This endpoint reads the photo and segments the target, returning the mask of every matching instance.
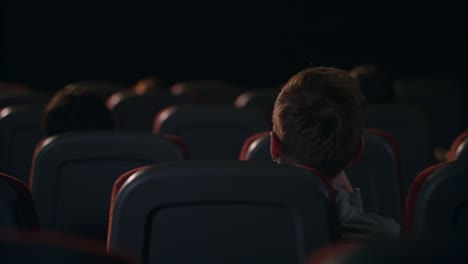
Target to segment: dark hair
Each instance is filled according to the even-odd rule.
[[[303,70],[290,78],[276,99],[273,116],[273,130],[279,138],[282,157],[289,163],[296,163],[317,169],[326,176],[334,177],[351,161],[361,141],[363,130],[363,97],[359,89],[358,82],[350,76],[348,72],[330,67],[318,67]]]
[[[70,85],[56,93],[47,106],[44,123],[44,131],[46,136],[50,136],[62,133],[68,132],[92,130],[112,130],[114,127],[114,122],[111,113],[107,108],[104,100],[101,96],[82,87]]]
[[[392,81],[388,75],[380,66],[372,64],[362,64],[354,67],[350,72],[351,76],[358,80],[361,90],[365,97],[367,102],[372,103],[384,103],[393,102],[395,95],[395,90]]]

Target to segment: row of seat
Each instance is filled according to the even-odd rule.
[[[467,128],[466,125],[467,116],[466,101],[467,96],[466,91],[463,86],[454,81],[448,80],[438,80],[408,79],[396,81],[394,85],[395,92],[395,96],[394,100],[388,102],[388,104],[409,105],[416,107],[419,111],[423,112],[428,119],[430,129],[428,134],[431,145],[442,148],[448,148],[453,138],[459,133]],[[185,82],[173,86],[171,90],[173,94],[182,95],[186,95],[192,102],[215,103],[230,103],[234,101],[237,107],[245,107],[254,108],[260,110],[268,116],[271,116],[271,112],[280,87],[276,88],[265,89],[246,91],[245,87],[221,82],[197,81]]]
[[[127,252],[143,263],[185,263],[189,261],[218,263],[220,259],[228,263],[251,262],[303,262],[306,257],[325,245],[329,244],[339,238],[334,201],[334,194],[328,180],[312,172],[295,167],[273,164],[269,162],[205,160],[201,161],[167,162],[133,169],[119,177],[113,184],[111,198],[107,200],[110,206],[107,246],[109,251]],[[468,210],[468,195],[465,191],[468,164],[460,160],[430,167],[419,174],[411,187],[404,209],[403,235],[419,237],[429,234],[436,236],[446,234],[462,235],[466,229]],[[12,222],[18,221],[21,215],[17,214],[24,205],[4,198],[0,203],[5,204],[3,217],[12,215]],[[9,188],[19,195],[26,196],[25,189],[11,186],[23,184],[18,181],[11,183],[11,178],[7,178],[8,185],[0,184],[2,189]],[[94,224],[92,217],[74,214],[83,226]],[[79,188],[82,196],[93,195],[91,189],[93,185],[88,181],[87,189]],[[41,201],[37,203],[41,229],[50,230],[41,220]],[[62,204],[62,208],[69,212],[80,209],[73,204]],[[88,207],[93,207],[99,200],[85,201]],[[32,183],[34,201],[42,195],[35,191]],[[61,211],[55,210],[54,214],[60,215]]]
[[[243,141],[250,135],[258,131],[267,130],[268,126],[265,121],[258,113],[228,107],[212,106],[186,106],[184,107],[168,108],[159,114],[155,123],[155,132],[159,134],[174,134],[179,136],[187,145],[191,158],[227,158],[236,159]],[[4,108],[0,113],[0,129],[2,145],[2,151],[0,157],[0,168],[3,172],[14,175],[27,183],[30,173],[30,166],[33,151],[37,143],[41,138],[41,122],[44,110],[39,106],[21,107]],[[416,172],[430,164],[425,155],[421,153],[425,146],[423,132],[418,126],[410,127],[411,122],[390,122],[395,115],[384,114],[382,108],[378,107],[374,112],[379,114],[368,114],[378,120],[387,120],[388,124],[384,122],[388,127],[384,131],[394,131],[393,135],[398,135],[400,140],[396,137],[396,144],[392,142],[393,147],[398,154],[397,162],[401,162],[401,175],[402,195],[405,195]],[[396,119],[404,121],[404,117],[411,119],[410,111],[400,110]],[[402,140],[405,144],[399,144]],[[212,142],[224,142],[216,144]],[[379,117],[389,117],[379,119]]]
[[[159,105],[154,103],[153,99],[165,97],[153,95],[151,96],[132,96],[133,99],[122,101],[116,105],[127,104],[126,108],[113,107],[118,130],[139,130],[143,128],[148,132],[178,135],[186,142],[191,158],[237,158],[242,142],[251,134],[269,129],[271,125],[263,115],[257,112],[226,106],[189,105],[169,108],[164,108],[155,118],[154,113],[159,110]],[[413,177],[417,172],[431,164],[431,147],[429,143],[427,121],[420,111],[414,108],[406,106],[386,105],[372,105],[366,109],[367,127],[376,128],[387,132],[395,138],[401,158],[402,189],[406,193]],[[5,172],[16,176],[25,180],[29,174],[29,165],[35,144],[41,137],[41,123],[44,110],[40,106],[18,107],[5,108],[0,116],[0,141],[4,140],[5,161],[0,162],[0,168]],[[212,142],[222,142],[227,139],[231,140],[222,144]],[[13,151],[9,144],[14,144]],[[21,164],[15,167],[15,163]],[[173,101],[168,104],[177,103]]]
[[[396,99],[393,103],[416,106],[429,117],[431,141],[435,146],[448,148],[448,140],[465,128],[466,116],[462,110],[465,106],[465,96],[464,91],[457,83],[449,81],[406,80],[396,82]],[[164,96],[166,101],[176,101],[196,103],[218,103],[231,104],[234,100],[237,107],[248,107],[262,110],[266,115],[270,116],[276,96],[280,89],[266,89],[243,92],[247,89],[241,85],[232,84],[221,81],[191,81],[176,84],[169,90],[160,88],[147,95],[164,94],[169,96]],[[95,81],[93,82],[79,82],[70,85],[85,87],[100,93],[106,98],[113,94],[121,91],[131,97],[134,92],[129,92],[132,86],[113,82]],[[431,93],[421,97],[421,92],[430,89]],[[7,98],[0,98],[0,105],[4,105],[1,100],[12,100],[11,96]],[[158,100],[153,103],[167,105],[163,100]],[[23,101],[29,96],[21,96]],[[11,102],[7,105],[20,103]],[[13,89],[8,89],[9,94]],[[21,94],[25,94],[21,88]]]
[[[186,158],[184,145],[173,136],[168,138],[153,135],[134,132],[81,132],[61,135],[46,139],[39,144],[35,155],[30,182],[30,186],[39,212],[39,218],[43,227],[52,229],[89,235],[104,239],[106,233],[107,215],[111,189],[114,181],[124,172],[137,167],[173,160],[182,160]],[[365,209],[399,220],[401,212],[396,158],[393,150],[389,144],[377,134],[368,132],[364,137],[366,146],[362,160],[353,165],[349,172],[351,181],[363,190],[363,198]],[[377,166],[383,173],[376,173]],[[82,195],[85,189],[87,195]]]
[[[66,208],[55,200],[62,199],[64,204],[70,204],[67,200],[75,201],[78,205],[83,204],[74,197],[80,195],[82,189],[74,187],[89,188],[90,194],[86,198],[91,200],[104,200],[108,196],[103,190],[108,189],[109,194],[111,184],[118,175],[132,168],[168,160],[181,160],[187,158],[183,143],[174,136],[166,138],[145,134],[126,132],[95,132],[93,133],[80,133],[63,135],[50,138],[42,142],[37,149],[31,181],[31,185],[36,187],[32,191],[41,194],[43,183],[46,187],[44,202],[46,208],[54,204],[60,208],[65,208],[63,213],[67,214]],[[363,201],[366,210],[396,219],[400,219],[400,208],[399,203],[401,195],[400,178],[398,171],[398,160],[397,151],[391,141],[391,137],[380,131],[368,130],[364,137],[365,146],[362,159],[346,169],[352,183],[363,190]],[[269,160],[269,141],[268,132],[263,132],[255,135],[245,142],[240,159],[257,160]],[[95,179],[88,173],[91,168],[96,171],[100,178]],[[104,206],[97,210],[99,215],[107,211]],[[93,180],[94,186],[86,187],[89,180]],[[75,219],[73,215],[65,217]],[[66,180],[60,179],[66,175]],[[98,228],[103,233],[104,228]],[[57,185],[58,181],[64,185]],[[98,199],[101,194],[104,198]],[[40,212],[50,211],[45,209]],[[82,216],[87,214],[80,212]],[[106,219],[98,216],[97,218]]]
[[[427,227],[432,228],[440,228],[440,226],[444,226],[448,225],[450,227],[445,229],[441,228],[446,232],[449,232],[455,230],[459,232],[465,231],[463,223],[466,219],[466,209],[464,205],[466,202],[466,196],[463,195],[463,187],[465,182],[462,178],[458,178],[455,181],[454,178],[450,178],[450,180],[445,179],[442,184],[435,180],[436,184],[429,185],[428,189],[424,189],[426,188],[421,186],[427,185],[426,181],[430,182],[435,176],[431,176],[428,180],[425,176],[429,175],[430,171],[429,172],[425,172],[416,178],[411,188],[410,194],[420,193],[424,193],[424,190],[430,190],[426,192],[425,197],[430,197],[431,203],[435,203],[440,202],[441,197],[448,192],[447,185],[454,184],[458,185],[459,188],[453,189],[449,189],[454,192],[454,198],[449,201],[453,203],[448,206],[440,207],[435,209],[433,208],[430,210],[421,209],[419,211],[424,213],[420,213],[420,219],[424,219],[432,214],[434,216],[442,210],[446,210],[448,217],[444,216],[440,218],[434,217],[434,221],[428,224],[426,223],[424,228],[424,232],[427,233]],[[138,248],[139,252],[141,249],[143,252],[142,256],[138,256],[146,262],[150,262],[154,261],[160,262],[170,258],[167,256],[171,251],[176,252],[175,247],[171,247],[171,243],[170,241],[168,248],[161,248],[165,246],[159,244],[155,245],[151,245],[148,247]],[[418,218],[416,213],[418,206],[424,206],[428,203],[423,202],[423,205],[416,205],[418,200],[425,200],[423,198],[419,198],[413,199],[415,197],[408,196],[405,212],[409,211],[413,211],[413,214],[407,213],[404,214],[403,223],[404,227],[407,227],[404,230],[405,234],[412,233],[414,234],[418,232],[413,227],[420,224],[416,224]],[[176,231],[175,229],[171,229],[171,225],[167,223],[177,222],[177,217],[183,218],[185,212],[179,213],[179,209],[187,210],[183,207],[193,207],[195,203],[196,208],[192,210],[192,208],[188,211],[191,215],[197,212],[199,204],[197,200],[193,205],[193,201],[189,201],[186,203],[178,204],[175,209],[177,209],[175,215],[176,217],[172,218],[171,214],[167,217],[168,221],[162,220],[160,222],[159,214],[158,219],[152,221],[147,219],[151,217],[145,216],[148,221],[144,223],[148,225],[148,222],[150,222],[151,228],[150,230],[154,230],[152,224],[162,224],[166,223],[168,227],[161,225],[164,230],[172,230]],[[114,184],[114,190],[112,196],[112,201],[116,201],[119,195],[120,190],[126,187],[130,184],[129,179],[140,177],[136,174],[143,173],[143,171],[150,168],[144,168],[131,171],[126,173],[117,180]],[[386,144],[387,148],[391,149],[394,155],[398,156],[398,149],[395,144],[392,144],[391,138],[392,137],[378,131],[367,131],[366,138],[364,139],[368,142],[372,142],[372,139],[368,139],[374,137],[378,138]],[[435,169],[439,168],[444,169],[449,166],[455,167],[450,169],[452,174],[466,174],[463,168],[460,169],[459,165],[448,164],[444,164],[438,167],[435,167]],[[181,146],[183,146],[182,141],[176,137],[170,137],[165,141],[170,143],[173,146],[177,146],[182,154],[185,159],[187,157],[181,149]],[[214,257],[218,257],[218,259],[224,257],[228,256],[232,257],[232,256],[236,257],[237,255],[231,252],[225,248],[221,247],[219,255],[211,255]],[[166,213],[166,205],[172,214],[174,208],[169,205],[165,204],[161,206],[163,207],[157,208],[152,210],[151,216],[153,216],[157,213],[162,212]],[[188,227],[188,232],[192,231],[192,229],[199,228],[207,230],[214,232],[210,229],[212,226],[208,227],[201,225],[197,225],[198,222],[204,223],[205,218],[201,217],[201,221],[195,221],[195,226]],[[215,201],[215,206],[221,207],[219,215],[229,215],[229,212],[225,213],[232,208],[230,202],[227,208],[219,204],[219,200]],[[225,233],[226,237],[233,237],[235,241],[239,240],[235,235],[239,234],[246,238],[250,234],[245,234],[235,228],[236,226],[233,227],[237,232],[230,233],[228,232]],[[213,246],[211,245],[215,243],[211,243],[208,241],[204,241],[207,242],[202,245],[201,251],[195,249],[191,252],[197,257],[200,252],[204,249],[208,246]],[[81,171],[76,169],[81,167],[81,164],[74,164],[71,168],[67,168],[71,171],[77,171],[81,172],[86,173],[91,170],[85,168]],[[214,214],[215,219],[217,215],[212,209],[211,204],[209,204],[208,209],[201,211],[206,212],[211,218]],[[463,152],[461,147],[457,147],[457,151],[453,151],[450,153],[455,153],[454,156],[458,155],[459,159],[460,158],[464,157],[461,155]],[[157,232],[155,234],[153,231],[155,239],[162,238],[167,234],[163,232],[162,234]],[[291,260],[301,258],[301,254],[293,255],[292,254],[287,258]],[[189,261],[192,260],[186,257],[182,257],[178,259],[181,263],[183,261]],[[58,191],[58,196],[59,200],[63,195],[67,195],[66,193]],[[375,186],[375,183],[369,183],[370,188],[379,188],[379,186]],[[159,172],[159,170],[157,174],[166,174],[170,172],[169,168],[167,171]],[[145,199],[140,199],[141,202],[147,201],[149,196],[146,194]],[[115,207],[111,207],[112,209],[110,216],[112,217],[115,211]],[[46,146],[50,147],[49,142],[45,141],[42,146]],[[255,212],[260,214],[259,215],[258,219],[262,219],[262,215],[256,209]],[[218,241],[220,241],[219,237],[213,236],[209,236]],[[260,260],[264,260],[266,258],[262,258],[261,253],[257,256]],[[8,214],[4,214],[7,216],[16,216],[13,212]],[[106,166],[105,162],[109,161],[111,163],[115,161],[110,160],[104,160],[104,167]],[[235,219],[236,215],[234,211],[230,216]],[[244,251],[245,254],[250,252],[245,249],[241,248],[241,251]],[[464,140],[458,140],[462,146],[464,144]],[[107,232],[109,235],[108,242],[110,239],[111,229]],[[62,179],[57,179],[57,182],[63,181],[63,177],[58,177]],[[64,207],[63,204],[58,207],[60,211]],[[4,221],[10,223],[14,223],[14,217],[12,221]],[[241,223],[246,223],[249,219],[244,221],[241,219]],[[278,257],[273,260],[285,260]],[[90,163],[83,167],[89,166],[96,167],[93,165],[88,165],[91,163],[87,162]],[[253,206],[249,204],[246,205],[242,204],[241,206]],[[178,223],[183,225],[185,223],[180,221]],[[153,243],[153,238],[150,237],[151,243]],[[357,167],[355,163],[351,168]],[[202,201],[204,203],[209,200],[207,199]],[[244,208],[240,208],[239,211],[243,211]],[[167,214],[163,214],[163,218],[167,216]],[[329,186],[328,183],[324,182],[326,186]],[[432,190],[436,189],[439,191],[435,192]],[[140,194],[140,192],[136,191],[134,193]],[[94,163],[96,164],[101,163],[101,161]],[[392,177],[393,180],[399,177]],[[54,186],[61,186],[59,183]],[[63,165],[64,168],[69,165]],[[90,223],[91,226],[96,223]],[[394,157],[394,160],[398,160],[398,159]],[[53,213],[57,213],[56,209]],[[249,223],[242,225],[243,227]],[[93,159],[92,154],[90,159]],[[210,161],[210,166],[213,165]],[[327,187],[328,192],[330,187]],[[236,209],[238,204],[235,204]],[[407,202],[412,200],[414,202]],[[221,216],[220,218],[222,221],[223,219]],[[192,241],[197,242],[196,239]],[[131,208],[132,207],[127,207],[127,209]],[[371,137],[371,133],[374,133]],[[62,172],[62,175],[66,174]],[[110,203],[114,205],[114,202]],[[65,213],[69,213],[66,210]],[[411,218],[413,220],[407,220]],[[78,234],[81,231],[77,231]],[[199,236],[196,233],[195,236]],[[154,241],[158,243],[158,240]],[[149,252],[146,255],[145,252]],[[262,255],[266,257],[266,254]],[[242,256],[238,257],[242,259]],[[40,150],[38,148],[38,153]],[[194,172],[197,170],[195,168]],[[316,176],[320,178],[317,174]],[[441,177],[436,177],[438,179]],[[89,185],[89,181],[88,183],[87,187]],[[211,185],[212,187],[216,185]],[[225,229],[220,227],[220,229]],[[333,236],[333,231],[331,233]],[[186,246],[185,244],[181,246]],[[254,259],[257,261],[259,259]],[[175,168],[175,164],[173,167]],[[183,172],[184,174],[187,172]],[[182,188],[182,190],[186,190]],[[414,210],[410,209],[413,208]]]
[[[233,122],[237,115],[231,110],[227,111],[216,106],[197,106],[172,108],[171,110],[164,110],[164,106],[175,104],[184,104],[183,98],[176,99],[167,94],[138,95],[126,93],[119,93],[110,98],[108,106],[112,111],[119,130],[127,130],[150,131],[168,133],[175,134],[182,133],[173,127],[166,128],[160,125],[162,119],[169,115],[174,118],[168,118],[173,122],[199,123],[214,121],[221,123]],[[383,130],[393,135],[397,142],[402,157],[401,172],[404,176],[403,187],[406,194],[413,177],[419,171],[433,163],[432,154],[434,146],[431,140],[428,120],[422,111],[409,105],[383,104],[381,105],[369,105],[366,109],[366,126]],[[256,121],[250,125],[261,125],[265,128],[257,131],[270,129],[271,125],[271,115],[278,90],[267,90],[259,92],[248,92],[240,96],[235,102],[235,106],[242,109],[254,110],[259,113]],[[192,142],[199,144],[205,140],[198,137],[196,141],[180,136],[186,141],[193,153],[190,157],[220,157],[219,150],[213,146],[191,147]],[[237,152],[231,151],[231,159]],[[221,152],[226,153],[226,148]],[[189,112],[190,117],[186,118]],[[185,127],[191,126],[188,123]]]
[[[465,128],[467,118],[466,111],[466,93],[462,86],[453,81],[439,80],[409,79],[395,82],[394,86],[396,98],[388,104],[413,105],[423,112],[429,119],[431,141],[435,147],[449,148],[452,139]],[[234,103],[237,107],[246,107],[258,109],[271,117],[271,111],[280,87],[272,87],[268,89],[248,90],[243,85],[219,81],[210,81],[197,81],[181,82],[174,85],[169,89],[160,85],[147,90],[145,95],[166,94],[165,100],[172,100],[195,103],[203,103],[230,104]],[[39,100],[43,101],[46,97],[37,93],[33,97],[30,90],[26,94],[27,89],[23,86],[16,84],[0,83],[0,107]],[[98,92],[107,98],[116,93],[122,92],[131,98],[131,85],[105,81],[89,81],[70,84],[82,87]],[[165,103],[161,100],[156,100],[155,104]],[[14,98],[21,94],[22,99]],[[169,98],[174,96],[178,99]]]

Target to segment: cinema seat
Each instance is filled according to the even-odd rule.
[[[367,130],[364,136],[364,148],[361,158],[357,161],[348,166],[345,170],[350,181],[353,186],[360,188],[363,207],[365,211],[375,213],[385,217],[391,218],[400,223],[402,208],[398,156],[392,142],[388,137],[383,137],[381,131]]]
[[[46,94],[39,93],[35,92],[15,91],[4,91],[0,93],[0,109],[11,106],[30,105],[45,105],[48,101],[50,97]]]
[[[94,92],[101,95],[106,99],[110,97],[111,95],[120,91],[129,90],[132,86],[128,84],[124,83],[102,80],[93,80],[89,81],[81,81],[72,83],[67,85],[67,87],[70,86],[81,87]]]
[[[254,134],[244,141],[239,157],[239,160],[248,160],[269,161],[267,160],[273,161],[270,152],[270,131],[264,131],[260,132]]]
[[[48,263],[53,264],[57,263],[78,264],[137,264],[134,260],[121,254],[107,254],[100,244],[95,241],[86,240],[74,237],[55,234],[42,233],[21,233],[0,233],[0,263],[30,264],[31,263]]]
[[[180,160],[184,159],[184,155],[178,144],[168,139],[143,133],[131,132],[102,132],[69,133],[48,138],[39,145],[35,155],[31,179],[31,186],[33,197],[36,203],[39,219],[43,229],[77,234],[105,240],[106,236],[110,197],[114,181],[123,173],[133,168],[165,161]]]
[[[234,106],[238,108],[246,108],[255,110],[260,111],[266,115],[270,120],[271,118],[274,107],[275,102],[278,95],[280,91],[279,89],[263,89],[261,90],[253,90],[245,92],[238,96],[234,102]]]
[[[144,131],[151,132],[156,114],[162,109],[169,106],[182,104],[188,102],[182,97],[174,96],[166,92],[161,92],[142,95],[137,95],[132,92],[118,92],[110,97],[107,102],[107,104],[113,115],[117,130],[123,130]]]
[[[430,130],[430,135],[433,139],[435,146],[439,148],[448,149],[454,138],[465,129],[466,121],[468,117],[467,98],[466,90],[463,84],[454,80],[409,79],[403,80],[397,82],[396,97],[398,103],[412,105],[423,111],[428,118]]]
[[[25,229],[29,230],[38,228],[38,222],[36,212],[30,190],[24,183],[13,177],[2,173],[0,173],[0,230],[18,230]]]
[[[400,157],[403,196],[406,194],[412,181],[417,174],[432,163],[433,145],[429,133],[428,120],[421,111],[414,107],[402,105],[397,105],[383,104],[381,105],[371,105],[366,107],[366,127],[381,130],[391,135],[396,141],[399,147]]]
[[[13,176],[28,184],[31,167],[31,163],[35,148],[38,142],[43,138],[43,134],[41,130],[42,123],[45,107],[40,105],[35,106],[17,106],[4,108],[0,112],[0,144],[1,148],[0,155],[0,172],[6,173]]]
[[[193,103],[208,104],[231,104],[238,95],[241,94],[245,87],[241,85],[236,84],[223,81],[209,80],[195,80],[193,81],[180,82],[173,85],[170,89],[172,94],[179,96],[185,97]]]
[[[465,131],[458,136],[452,144],[447,157],[448,161],[454,161],[458,159],[463,160],[468,160],[468,131]]]
[[[179,136],[186,145],[191,159],[215,158],[218,159],[237,159],[243,143],[251,134],[261,131],[268,130],[269,127],[265,118],[260,113],[243,109],[239,109],[229,106],[200,105],[196,106],[184,106],[167,108],[161,111],[156,118],[153,132],[157,134],[170,134]]]
[[[205,160],[163,163],[139,170],[132,175],[124,175],[126,180],[112,198],[108,245],[108,250],[124,250],[136,257],[143,263],[226,263],[303,263],[305,256],[336,239],[337,230],[333,196],[330,185],[311,172],[298,168],[267,163],[236,161],[209,161]]]
[[[398,166],[398,157],[396,147],[392,143],[391,137],[380,131],[376,130],[366,130],[364,137],[364,150],[360,160],[345,169],[348,177],[353,186],[360,188],[363,205],[365,211],[379,214],[399,221],[401,217],[401,203]],[[270,139],[269,132],[261,132],[252,136],[246,140],[241,151],[240,160],[272,160],[270,154]]]
[[[403,235],[419,237],[430,234],[434,236],[452,234],[466,234],[468,221],[468,192],[466,192],[466,188],[468,181],[468,163],[461,161],[454,161],[456,162],[441,163],[430,167],[422,171],[414,180],[409,191],[405,206],[403,223],[402,227]]]

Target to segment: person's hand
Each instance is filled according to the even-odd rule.
[[[347,176],[343,169],[333,180],[334,185],[335,184],[342,189],[349,193],[351,193],[353,192],[353,188],[347,177]]]

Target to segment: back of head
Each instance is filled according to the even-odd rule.
[[[107,108],[104,100],[101,96],[82,87],[78,87],[71,85],[73,86],[68,86],[56,93],[47,106],[45,117],[44,128],[46,136],[50,136],[62,133],[79,131],[100,130],[112,130],[114,127],[114,122],[110,112]]]
[[[366,98],[366,101],[372,103],[385,103],[392,102],[395,96],[395,91],[392,83],[386,72],[376,65],[370,64],[364,64],[354,67],[350,72],[351,76],[358,80],[362,91]]]
[[[152,93],[160,91],[168,90],[165,83],[163,81],[156,77],[151,77],[153,78],[148,78],[140,80],[134,85],[133,90],[136,94],[140,95],[145,94]]]
[[[273,116],[273,130],[278,136],[282,159],[287,163],[293,163],[314,168],[327,176],[332,177],[336,175],[352,160],[360,146],[363,129],[363,97],[359,89],[358,82],[345,71],[329,67],[318,67],[304,70],[291,77],[280,93],[276,101]]]

